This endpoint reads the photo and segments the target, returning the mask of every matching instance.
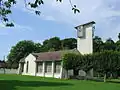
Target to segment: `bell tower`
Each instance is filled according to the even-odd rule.
[[[77,50],[82,54],[89,54],[93,53],[93,38],[95,26],[94,27],[95,22],[94,21],[90,22],[89,22],[85,24],[80,25],[74,28],[77,29]]]

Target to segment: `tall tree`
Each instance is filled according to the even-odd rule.
[[[79,54],[73,53],[66,53],[68,54],[64,54],[62,59],[63,61],[63,65],[64,69],[68,70],[67,71],[72,69],[74,73],[75,76],[79,74],[79,71],[83,63],[82,60],[83,62],[83,56]]]
[[[109,51],[111,50],[107,51],[104,51],[99,53],[95,53],[94,56],[95,57],[94,59],[94,63],[93,67],[94,65],[94,70],[98,70],[96,71],[104,74],[104,82],[106,82],[107,75],[111,73],[113,74],[119,70],[120,70],[120,52],[114,51]]]
[[[118,39],[119,39],[116,43],[116,50],[119,51],[120,51],[120,32],[118,35]]]
[[[116,50],[119,51],[120,51],[120,40],[119,40],[115,43],[116,45]]]
[[[62,42],[61,46],[62,44],[62,49],[72,49],[77,48],[77,40],[74,38],[67,38],[60,41]]]
[[[61,49],[61,41],[59,37],[55,37],[48,39],[43,42],[43,47],[42,47],[44,51],[57,51]]]
[[[20,59],[26,56],[30,53],[36,52],[40,52],[41,44],[37,43],[32,42],[34,41],[27,40],[23,40],[25,41],[21,41],[16,44],[16,45],[12,47],[8,56],[8,62],[12,64],[15,63],[17,64],[18,67],[18,63]]]
[[[15,6],[17,2],[17,0],[0,0],[0,18],[3,24],[7,25],[5,26],[10,26],[10,27],[15,25],[11,22],[10,21],[8,18],[8,15],[12,13],[11,8],[14,4]],[[29,10],[34,11],[36,15],[40,15],[41,11],[40,10],[34,10],[37,8],[38,9],[38,7],[44,4],[44,0],[34,0],[33,2],[30,0],[23,0],[24,2],[25,8]],[[71,1],[72,0],[69,0],[70,6],[71,4],[72,9],[74,12],[74,13],[78,12],[79,13],[80,12],[79,9],[77,9],[76,5],[73,5]],[[64,0],[55,0],[61,2]]]
[[[116,48],[115,42],[110,38],[108,39],[107,39],[104,45],[104,50],[115,50]]]
[[[103,50],[104,44],[102,40],[99,36],[95,36],[93,39],[93,51],[95,52],[99,52]]]
[[[120,40],[120,32],[118,35],[118,39]]]

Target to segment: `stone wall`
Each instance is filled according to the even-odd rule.
[[[5,69],[5,74],[17,74],[17,69]],[[4,69],[0,69],[0,74],[4,74]]]

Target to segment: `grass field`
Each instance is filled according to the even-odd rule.
[[[43,78],[37,77],[27,76],[11,75],[6,75],[0,74],[0,90],[120,90],[120,84],[119,82],[115,83],[110,83],[106,82],[108,83],[100,82],[90,81],[74,80],[63,80],[48,78]]]

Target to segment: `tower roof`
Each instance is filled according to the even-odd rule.
[[[91,24],[96,24],[94,23],[96,22],[93,21],[83,24],[76,26],[75,29],[77,29],[77,27],[82,26],[88,25]]]

